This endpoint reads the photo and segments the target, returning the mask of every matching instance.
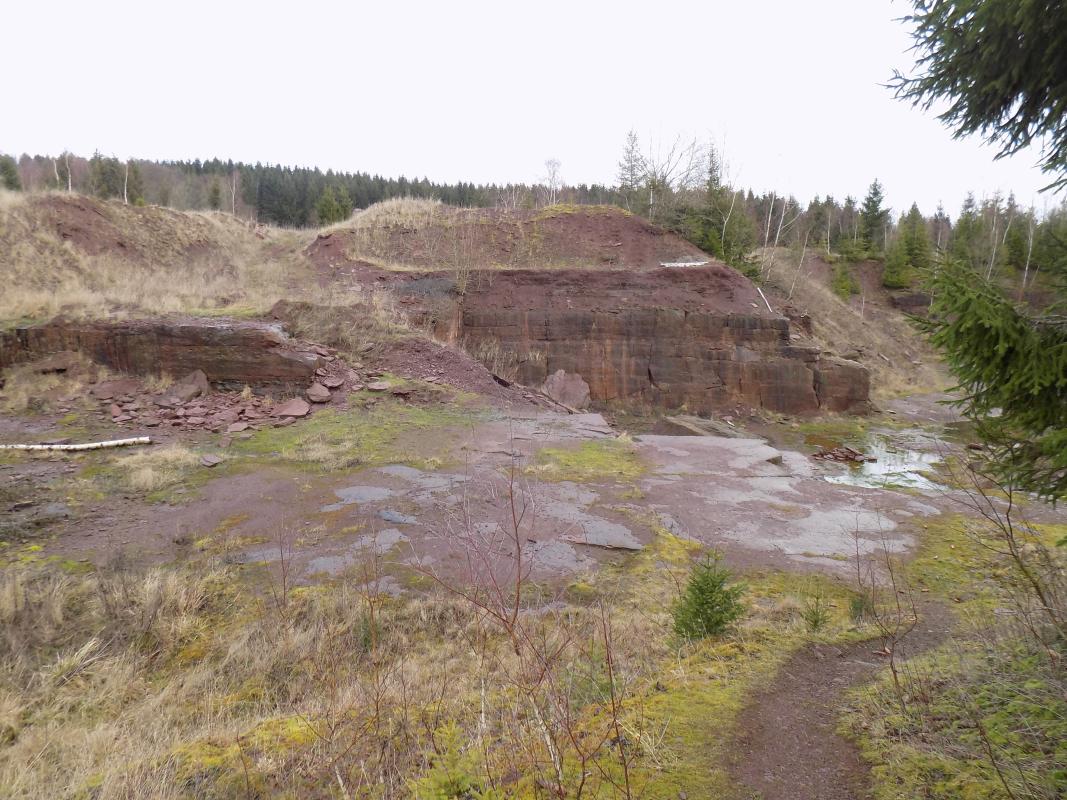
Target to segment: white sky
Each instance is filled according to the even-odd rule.
[[[669,143],[678,134],[711,138],[723,147],[733,181],[741,186],[793,193],[804,201],[816,194],[861,197],[874,176],[880,178],[897,213],[915,200],[930,214],[941,200],[953,216],[968,189],[979,195],[1014,190],[1022,204],[1053,202],[1036,191],[1048,182],[1034,167],[1036,152],[994,164],[992,151],[975,140],[956,142],[934,117],[893,99],[883,86],[895,68],[911,68],[907,30],[894,19],[910,11],[910,2],[883,0],[588,2],[517,2],[281,1],[150,2],[16,0],[0,9],[0,64],[5,96],[0,111],[0,151],[11,153],[103,152],[125,158],[227,158],[474,182],[534,181],[543,175],[546,158],[559,158],[565,181],[612,183],[627,130]]]

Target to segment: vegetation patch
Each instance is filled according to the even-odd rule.
[[[905,580],[920,591],[951,601],[965,621],[949,644],[906,663],[896,682],[888,674],[870,686],[853,692],[852,705],[842,728],[860,741],[865,757],[873,763],[874,795],[878,800],[973,798],[977,800],[1042,800],[1065,796],[1067,785],[1067,680],[1063,668],[1063,640],[1052,629],[1052,617],[1026,600],[1030,580],[1008,559],[1008,543],[988,521],[946,514],[924,524],[923,542],[915,559],[905,568]],[[1057,592],[1056,575],[1062,575],[1063,549],[1056,547],[1065,526],[1019,525],[1013,529],[1023,564],[1047,591]]]
[[[585,441],[575,448],[543,448],[539,450],[532,465],[527,468],[526,472],[543,480],[584,482],[605,481],[632,481],[644,474],[646,469],[632,443],[622,439]]]
[[[427,447],[424,431],[459,426],[470,422],[474,412],[448,407],[419,407],[390,400],[377,403],[373,408],[343,411],[332,409],[319,410],[310,418],[288,427],[263,429],[248,439],[234,442],[231,449],[238,455],[257,460],[281,461],[301,468],[325,472],[363,466],[403,463],[418,467],[439,466],[440,447]]]
[[[201,454],[178,442],[161,446],[151,446],[126,455],[113,455],[105,451],[86,454],[82,457],[85,462],[70,490],[72,500],[99,499],[117,491],[144,498],[147,502],[176,502],[185,495],[192,497],[194,491],[226,470],[225,464],[210,470],[200,464]]]
[[[581,214],[589,216],[621,216],[628,217],[633,216],[631,212],[618,206],[606,205],[589,205],[569,203],[558,203],[543,208],[534,216],[534,221],[544,220],[572,214]]]

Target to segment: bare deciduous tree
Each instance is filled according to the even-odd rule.
[[[562,188],[561,163],[558,159],[552,158],[545,161],[546,174],[542,179],[542,183],[541,190],[543,205],[553,205],[558,202]]]
[[[654,142],[650,143],[648,156],[645,160],[645,175],[648,192],[649,218],[654,222],[657,210],[661,207],[664,198],[672,193],[696,188],[704,182],[708,174],[708,149],[695,138],[685,143],[679,134],[668,148]]]

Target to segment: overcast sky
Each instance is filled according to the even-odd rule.
[[[644,141],[670,142],[677,136],[712,138],[724,152],[734,184],[794,194],[803,201],[817,194],[862,196],[871,180],[878,176],[897,212],[916,200],[927,214],[941,201],[954,214],[968,189],[979,195],[1014,190],[1022,204],[1052,202],[1036,191],[1047,182],[1034,167],[1036,152],[993,163],[993,152],[976,140],[955,141],[932,115],[894,100],[882,83],[912,64],[907,29],[895,19],[910,10],[910,2],[883,0],[587,2],[406,2],[382,0],[255,2],[51,2],[8,2],[0,12],[0,64],[5,96],[0,113],[0,152],[58,153],[64,149],[147,158],[224,158],[476,182],[534,181],[543,175],[546,158],[560,159],[565,181],[613,183],[626,132],[632,127]]]

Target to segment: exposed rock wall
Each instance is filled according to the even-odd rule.
[[[325,363],[322,353],[288,338],[279,326],[265,323],[195,318],[179,320],[71,321],[61,319],[0,333],[0,370],[15,363],[62,351],[77,351],[114,370],[134,375],[161,375],[181,376],[198,369],[203,370],[212,383],[231,384],[304,386],[317,368]]]
[[[867,409],[869,386],[867,370],[857,363],[821,356],[819,349],[792,344],[789,320],[768,312],[751,283],[725,266],[713,265],[705,268],[656,270],[638,273],[506,272],[472,282],[452,321],[437,328],[459,341],[498,374],[536,387],[557,370],[579,374],[589,384],[592,401],[638,401],[661,407],[706,413],[739,404],[799,415],[821,410],[859,412]]]

